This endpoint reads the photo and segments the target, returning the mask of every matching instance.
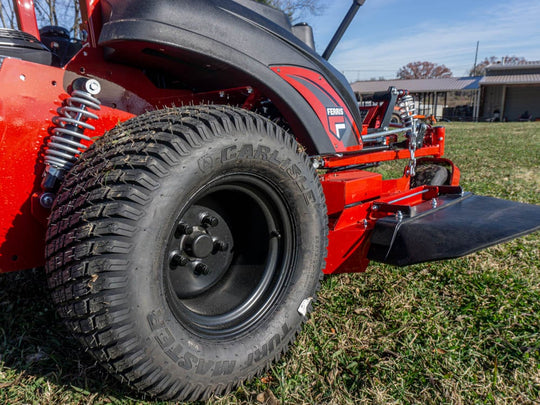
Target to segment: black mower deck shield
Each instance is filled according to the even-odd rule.
[[[426,211],[418,215],[404,216],[400,219],[400,215],[382,218],[377,221],[371,238],[371,245],[368,258],[379,262],[401,266],[430,261],[460,257],[499,243],[534,232],[540,228],[540,206],[521,203],[467,193],[463,195],[453,195],[438,197],[438,207]]]

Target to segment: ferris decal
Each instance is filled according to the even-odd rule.
[[[342,107],[327,107],[326,109],[328,120],[329,128],[333,135],[339,140],[341,140],[345,133],[346,129],[344,110]]]

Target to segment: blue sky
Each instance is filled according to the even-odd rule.
[[[366,80],[383,76],[387,79],[394,78],[399,68],[409,62],[426,60],[449,67],[455,76],[465,76],[474,64],[476,42],[480,40],[478,57],[479,61],[491,56],[502,57],[508,55],[524,57],[528,60],[540,60],[540,1],[536,0],[380,0],[366,0],[332,57],[329,61],[350,80]],[[326,6],[321,16],[305,16],[300,19],[313,25],[317,50],[322,53],[352,3],[348,0],[319,0]]]

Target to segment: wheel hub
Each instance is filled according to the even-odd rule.
[[[169,273],[173,289],[177,297],[181,299],[189,298],[199,295],[216,284],[227,270],[233,258],[232,244],[233,240],[230,229],[218,213],[207,207],[193,205],[177,223],[176,228],[168,243],[168,253]]]
[[[185,247],[187,252],[192,256],[198,258],[205,258],[211,254],[214,248],[214,241],[211,236],[205,233],[201,232],[197,232],[197,234],[195,237],[191,236],[186,238]]]
[[[295,241],[290,208],[277,186],[271,181],[251,173],[230,173],[213,180],[192,196],[191,201],[173,218],[163,265],[165,285],[168,303],[176,318],[194,332],[206,336],[232,337],[247,332],[252,327],[263,320],[281,296],[293,271]]]

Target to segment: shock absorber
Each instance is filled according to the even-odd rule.
[[[99,117],[87,109],[100,110],[100,102],[95,96],[102,90],[99,82],[94,79],[79,78],[72,83],[72,92],[59,111],[60,115],[53,118],[54,128],[46,150],[44,159],[46,166],[42,183],[42,188],[44,192],[40,197],[40,202],[45,208],[50,208],[58,185],[67,171],[71,168],[78,158],[81,152],[88,148],[82,142],[92,140],[89,136],[85,135],[85,131],[94,131],[95,127],[87,123],[87,119],[98,119]]]
[[[401,120],[405,127],[412,127],[414,122],[414,116],[416,113],[416,109],[413,96],[407,94],[401,97],[398,104],[400,115]]]
[[[416,109],[413,97],[407,93],[400,98],[398,105],[400,112],[400,117],[405,127],[410,128],[407,132],[407,136],[409,139],[409,143],[410,159],[408,167],[410,176],[415,176],[416,161],[415,154],[418,144],[417,135],[418,137],[418,130],[416,120],[414,117],[416,113]]]

